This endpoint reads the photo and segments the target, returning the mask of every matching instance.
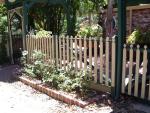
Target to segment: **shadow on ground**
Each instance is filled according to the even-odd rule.
[[[17,76],[20,69],[21,68],[17,65],[9,65],[11,66],[2,67],[4,66],[0,67],[0,82],[6,82],[11,83],[16,81],[18,80],[14,77]]]

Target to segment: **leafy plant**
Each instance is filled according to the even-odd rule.
[[[36,37],[40,38],[44,38],[49,36],[52,35],[52,32],[50,31],[41,30],[36,33]]]
[[[81,26],[80,30],[79,30],[77,35],[82,37],[87,36],[87,37],[91,37],[100,36],[98,37],[102,36],[102,30],[98,25],[95,25],[91,26],[82,26],[84,27]]]
[[[150,36],[149,38],[150,34],[150,30],[148,30],[148,31],[143,33],[141,29],[137,29],[133,31],[132,34],[127,37],[128,38],[127,41],[128,44],[150,44]]]
[[[23,54],[22,60],[23,58],[22,62],[24,63],[25,69],[24,67],[24,72],[27,73],[27,74],[32,76],[33,77],[37,77],[35,78],[41,79],[45,73],[47,73],[48,68],[49,68],[48,64],[44,63],[43,57],[46,56],[40,51],[35,51],[37,50],[33,51],[33,56],[32,54],[33,60],[34,61],[30,63],[32,64],[26,64],[25,59],[26,58]]]
[[[28,75],[32,77],[39,78],[45,83],[49,84],[50,86],[55,88],[61,90],[69,92],[71,92],[75,91],[80,94],[84,94],[88,88],[92,79],[92,78],[88,76],[88,72],[87,70],[83,71],[75,71],[74,67],[70,63],[67,67],[67,70],[61,69],[56,68],[56,66],[48,63],[44,62],[43,57],[44,55],[39,51],[34,51],[33,54],[33,60],[32,64],[29,64],[25,65],[24,70],[24,72]]]

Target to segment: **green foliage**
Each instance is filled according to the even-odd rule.
[[[7,29],[7,11],[5,6],[3,5],[5,4],[0,4],[0,33],[4,33]]]
[[[51,31],[41,30],[36,33],[36,37],[40,38],[47,37],[53,34],[52,33]]]
[[[82,37],[86,36],[87,37],[94,37],[98,36],[98,37],[102,36],[102,30],[98,25],[94,25],[92,26],[85,26],[80,28],[77,35]]]
[[[25,67],[24,70],[27,74],[33,76],[31,77],[35,77],[41,79],[45,72],[47,68],[46,68],[48,65],[44,63],[43,56],[44,58],[44,54],[40,51],[35,51],[37,50],[33,51],[33,56],[32,54],[33,62],[30,64],[26,64],[25,60],[26,61],[25,57],[26,59],[26,54],[21,54],[23,55],[22,59],[22,63],[23,63]]]
[[[127,43],[130,44],[150,44],[150,30],[148,30],[148,31],[143,33],[141,29],[137,29],[133,31],[131,35],[128,36]]]
[[[84,14],[90,12],[96,11],[96,13],[99,9],[99,7],[102,7],[107,5],[107,0],[76,0],[76,3],[78,7],[77,8],[77,9],[80,14]]]
[[[82,71],[76,72],[74,68],[75,67],[73,67],[70,65],[72,64],[68,65],[67,71],[57,69],[56,67],[53,71],[54,72],[51,72],[49,76],[44,77],[43,80],[44,82],[48,82],[50,84],[54,87],[61,90],[65,91],[70,92],[76,91],[78,93],[82,93],[86,91],[87,90],[88,90],[90,83],[92,79],[88,76],[88,71]]]
[[[34,60],[33,60],[32,64],[24,64],[24,72],[28,75],[32,77],[34,77],[40,79],[44,82],[57,89],[65,91],[70,92],[76,91],[77,93],[84,94],[87,89],[88,91],[88,88],[92,79],[88,75],[88,71],[78,71],[80,72],[75,71],[74,67],[70,64],[67,66],[67,70],[65,71],[66,70],[56,68],[55,66],[49,63],[43,61],[43,57],[44,55],[39,51],[34,51],[33,56]],[[23,60],[25,58],[24,56]]]

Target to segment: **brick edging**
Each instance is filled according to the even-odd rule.
[[[16,78],[18,79],[23,83],[30,86],[35,89],[43,93],[44,93],[53,98],[64,102],[71,105],[76,105],[83,108],[90,104],[94,103],[95,101],[96,100],[86,101],[79,100],[77,99],[72,97],[65,94],[63,94],[58,91],[51,89],[50,88],[43,85],[44,84],[39,84],[34,81],[29,79],[26,77],[21,76]]]

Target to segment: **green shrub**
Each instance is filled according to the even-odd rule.
[[[127,37],[127,44],[150,44],[150,30],[148,30],[148,31],[143,33],[141,30],[142,29],[137,29],[133,31],[132,34]]]
[[[82,37],[86,36],[87,37],[97,37],[97,36],[101,37],[102,35],[102,31],[101,27],[100,29],[98,25],[94,25],[90,26],[84,26],[80,28],[77,34],[77,35]]]
[[[24,72],[28,75],[32,77],[39,78],[45,83],[49,84],[50,86],[55,88],[61,90],[65,91],[70,92],[76,91],[77,93],[84,94],[88,88],[92,80],[91,77],[88,76],[88,71],[86,70],[79,71],[75,71],[74,67],[70,63],[67,67],[67,70],[59,69],[49,63],[45,63],[43,60],[43,56],[42,52],[38,51],[34,51],[33,54],[34,62],[31,64],[24,64]]]
[[[49,36],[52,35],[52,32],[50,31],[41,30],[36,33],[36,37],[40,38],[44,38]]]

